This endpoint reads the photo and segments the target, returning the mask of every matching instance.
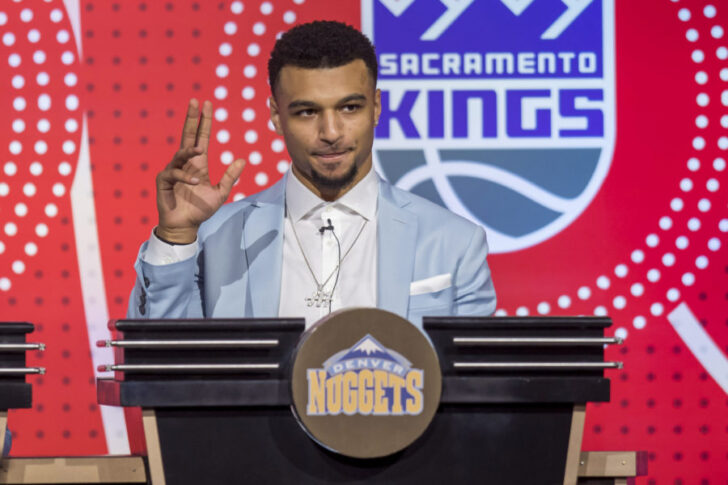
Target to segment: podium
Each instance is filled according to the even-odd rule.
[[[116,348],[116,363],[105,368],[116,372],[114,378],[98,379],[99,404],[142,407],[151,479],[154,484],[294,483],[309,484],[345,483],[448,484],[473,483],[527,485],[628,483],[610,478],[578,478],[580,465],[585,466],[585,455],[580,455],[585,403],[609,401],[610,384],[603,371],[621,365],[603,361],[603,346],[620,341],[602,336],[611,322],[608,318],[579,317],[507,318],[442,318],[425,318],[424,327],[439,356],[443,376],[441,404],[428,429],[411,446],[391,456],[367,460],[348,458],[319,446],[304,433],[290,409],[290,361],[305,323],[298,319],[119,321],[109,323],[118,338],[103,344]]]
[[[26,374],[45,374],[45,367],[26,367],[26,352],[31,351],[45,351],[45,344],[27,342],[27,338],[34,330],[34,325],[24,322],[0,322],[0,484],[16,485],[27,484],[106,484],[127,485],[147,483],[144,463],[141,457],[24,457],[11,457],[3,456],[4,441],[7,424],[7,413],[9,409],[20,409],[32,407],[32,384],[25,381]]]
[[[16,408],[32,408],[32,385],[25,382],[25,375],[30,374],[43,374],[45,369],[37,367],[26,367],[26,351],[33,350],[44,350],[44,344],[26,342],[26,335],[34,331],[34,327],[31,323],[19,322],[0,322],[0,457],[2,457],[7,424],[7,414],[9,409]]]

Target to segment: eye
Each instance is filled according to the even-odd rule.
[[[353,103],[349,104],[347,104],[342,107],[342,111],[346,113],[352,113],[357,111],[363,107],[359,104]]]
[[[295,112],[294,115],[300,117],[310,117],[315,115],[316,114],[316,110],[311,108],[306,108],[308,109],[302,109]]]

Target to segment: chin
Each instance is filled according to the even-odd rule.
[[[353,181],[357,174],[358,168],[356,164],[351,164],[353,165],[339,174],[331,173],[331,174],[317,170],[312,170],[312,179],[317,185],[334,189],[342,188],[348,185]]]

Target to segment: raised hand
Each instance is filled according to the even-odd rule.
[[[208,100],[203,103],[201,117],[198,100],[190,99],[183,128],[180,147],[169,164],[158,174],[156,180],[159,223],[155,231],[158,237],[166,241],[178,244],[187,244],[195,241],[200,224],[212,216],[227,199],[235,182],[242,172],[245,162],[241,159],[235,160],[226,170],[218,184],[212,185],[209,177],[207,152],[210,138],[212,119],[212,105]]]

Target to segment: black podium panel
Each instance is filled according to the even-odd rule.
[[[26,350],[5,350],[0,347],[0,410],[5,410],[13,408],[32,408],[32,385],[25,382],[27,372],[21,372],[26,366]],[[0,344],[7,345],[21,345],[26,343],[26,336],[33,332],[34,328],[32,324],[24,322],[0,322]]]
[[[406,450],[387,458],[371,460],[351,459],[329,452],[313,442],[299,427],[288,407],[157,409],[156,414],[167,485],[216,484],[385,484],[390,483],[419,485],[429,483],[474,484],[562,485],[572,411],[570,404],[537,405],[479,405],[442,405],[426,433]]]
[[[620,362],[604,362],[604,346],[621,341],[603,336],[611,321],[605,318],[582,317],[516,318],[426,318],[423,324],[437,352],[443,376],[439,410],[424,434],[405,450],[384,458],[360,460],[328,451],[311,439],[296,421],[290,407],[290,362],[304,325],[302,320],[152,321],[118,321],[111,324],[121,339],[106,344],[117,347],[115,364],[106,367],[117,372],[113,379],[98,379],[99,404],[143,407],[151,476],[171,485],[206,484],[429,484],[558,485],[576,483],[586,402],[608,402],[611,386],[603,371],[622,367]],[[394,441],[398,426],[391,424],[377,439]]]

